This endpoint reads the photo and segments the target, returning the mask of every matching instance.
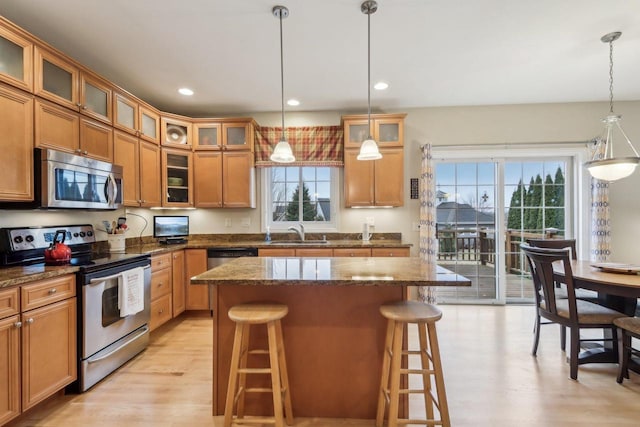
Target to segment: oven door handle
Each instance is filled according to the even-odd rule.
[[[124,271],[110,276],[95,278],[90,280],[89,285],[95,285],[109,280],[116,279],[121,276],[126,270]],[[144,270],[150,269],[150,266],[146,266],[145,265]]]
[[[96,363],[102,360],[106,359],[110,357],[115,353],[116,353],[120,350],[149,332],[149,328],[146,324],[137,334],[129,339],[117,348],[113,350],[106,354],[99,357],[87,360],[88,364]]]

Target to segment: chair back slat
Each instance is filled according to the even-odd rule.
[[[576,246],[576,239],[539,239],[531,238],[526,240],[529,246],[537,247],[541,248],[560,249],[564,249],[569,248],[571,251],[571,259],[575,260],[577,259]]]
[[[533,247],[525,244],[521,244],[521,249],[527,258],[531,270],[532,278],[538,294],[537,298],[542,298],[544,301],[544,305],[540,305],[540,301],[536,301],[541,310],[545,311],[550,317],[559,317],[556,304],[556,292],[560,289],[555,284],[553,268],[553,263],[562,263],[565,273],[563,282],[566,286],[567,297],[569,306],[570,316],[577,324],[577,313],[575,293],[570,258],[570,253],[569,249],[557,249]],[[541,289],[542,295],[539,294]]]

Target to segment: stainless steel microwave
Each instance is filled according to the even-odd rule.
[[[77,209],[97,209],[114,210],[122,207],[122,195],[123,183],[121,166],[101,161],[50,149],[43,149],[35,148],[34,153],[34,188],[35,198],[32,203],[2,203],[1,208],[19,208],[54,209],[72,208]]]

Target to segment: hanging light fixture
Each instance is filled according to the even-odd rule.
[[[370,62],[370,20],[371,14],[375,13],[377,9],[377,2],[372,0],[366,0],[361,5],[361,11],[368,16],[368,81],[368,131],[369,133],[367,139],[362,144],[357,159],[360,160],[376,160],[382,158],[382,156],[375,141],[370,133],[371,127],[371,86],[370,71],[371,67]]]
[[[270,158],[273,161],[279,163],[290,163],[296,161],[291,148],[285,137],[284,110],[284,81],[283,58],[283,47],[282,24],[283,19],[289,16],[289,10],[284,6],[274,6],[272,10],[273,15],[279,19],[280,27],[280,54],[281,76],[281,107],[282,129],[282,134],[280,140],[277,144]]]
[[[610,108],[609,115],[602,120],[605,124],[605,129],[595,148],[595,153],[593,159],[585,164],[592,176],[597,179],[607,181],[615,181],[626,177],[632,174],[640,161],[640,156],[623,130],[620,124],[621,116],[614,113],[613,108],[613,42],[621,36],[621,32],[613,32],[603,36],[600,40],[604,43],[609,43],[609,76]],[[636,157],[623,157],[615,158],[613,155],[613,147],[614,131],[618,130],[631,148]]]

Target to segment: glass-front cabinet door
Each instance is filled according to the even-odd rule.
[[[376,118],[373,124],[374,126],[374,138],[380,147],[403,146],[403,118],[392,117],[394,118]]]
[[[193,205],[193,191],[192,184],[193,178],[192,153],[184,150],[162,148],[163,168],[163,206],[189,207]]]
[[[114,119],[113,123],[115,127],[130,133],[138,135],[138,104],[133,100],[117,92],[114,97]]]
[[[194,148],[197,150],[220,150],[222,145],[222,123],[200,123],[196,122],[194,125]]]
[[[31,92],[33,88],[33,75],[32,70],[33,46],[32,42],[24,38],[5,28],[0,25],[0,80],[27,91]]]
[[[253,148],[253,142],[254,138],[253,133],[253,126],[251,121],[244,122],[227,122],[223,123],[222,131],[223,137],[223,144],[226,150],[249,150]]]
[[[179,148],[190,149],[192,145],[192,126],[190,122],[186,120],[186,117],[182,118],[162,116],[161,119],[161,145],[173,146]]]
[[[90,116],[98,120],[108,123],[112,123],[112,90],[108,83],[102,80],[97,77],[83,72],[81,73],[80,92],[80,112],[85,115]]]
[[[35,51],[35,94],[72,109],[77,110],[79,103],[79,69],[72,64],[52,53],[36,46]]]
[[[140,104],[139,109],[140,137],[150,142],[159,144],[160,136],[160,118],[159,113],[152,109]]]
[[[362,142],[366,140],[369,135],[373,136],[372,128],[370,129],[367,117],[363,118],[357,118],[344,120],[344,138],[345,148],[360,148]]]

